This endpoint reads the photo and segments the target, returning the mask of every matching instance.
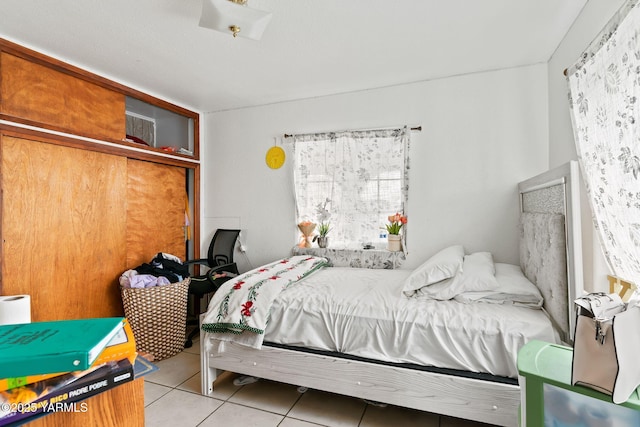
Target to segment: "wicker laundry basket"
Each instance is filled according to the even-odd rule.
[[[131,326],[135,337],[137,350],[152,354],[155,361],[165,359],[183,351],[186,337],[186,325],[188,292],[190,277],[185,280],[167,285],[144,288],[133,288],[121,287],[121,293],[125,315]]]

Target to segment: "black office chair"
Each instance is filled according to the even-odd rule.
[[[189,260],[184,263],[186,266],[195,265],[200,265],[208,268],[208,271],[202,272],[198,275],[192,275],[189,287],[189,295],[193,295],[193,316],[187,319],[187,326],[196,324],[196,328],[190,332],[185,343],[185,348],[190,348],[193,344],[192,340],[199,332],[199,317],[201,313],[201,299],[206,295],[210,297],[224,282],[239,274],[237,266],[233,260],[235,245],[241,230],[231,229],[218,229],[215,233],[209,246],[207,257],[206,259]],[[226,276],[218,277],[215,276],[226,272]]]

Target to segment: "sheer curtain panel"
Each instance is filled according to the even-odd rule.
[[[570,92],[571,111],[577,151],[593,213],[593,218],[607,262],[615,275],[640,285],[640,52],[640,9],[636,0],[626,2],[597,38],[581,56],[578,62],[566,71]]]

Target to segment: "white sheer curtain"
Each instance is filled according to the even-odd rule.
[[[640,116],[640,11],[637,0],[626,2],[576,64],[568,70],[567,75],[570,91],[573,125],[577,151],[593,213],[593,218],[607,262],[615,275],[640,285],[640,130],[639,126]]]
[[[410,130],[406,128],[294,135],[294,173],[297,222],[308,220],[317,223],[323,220],[330,223],[331,230],[328,235],[331,248],[359,248],[368,243],[382,245],[381,236],[388,216],[400,211],[407,215]]]

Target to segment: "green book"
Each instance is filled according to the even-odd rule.
[[[123,317],[114,317],[112,318],[94,318],[41,322],[7,325],[0,325],[0,378],[7,378],[30,375],[75,371],[88,369],[116,333],[123,328]]]

